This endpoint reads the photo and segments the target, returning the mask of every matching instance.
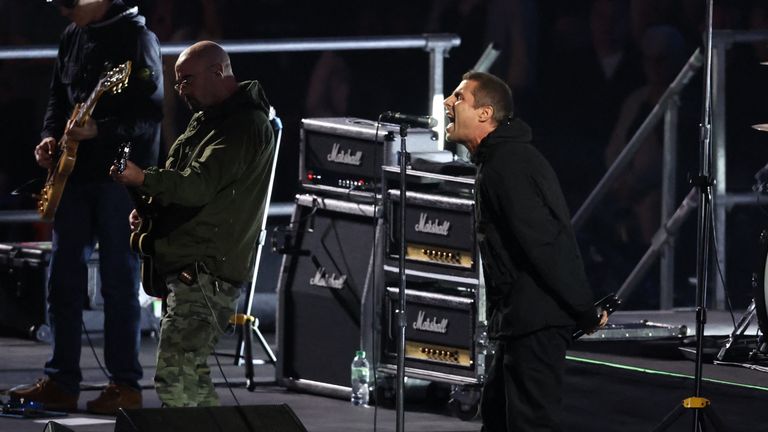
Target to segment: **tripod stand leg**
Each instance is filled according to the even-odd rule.
[[[675,407],[651,432],[660,432],[665,431],[680,417],[685,413],[685,407],[681,404]]]
[[[244,362],[246,382],[246,387],[249,392],[255,390],[253,361],[252,344],[252,331],[251,320],[245,320],[241,328],[244,344]]]
[[[249,391],[253,391],[256,386],[254,379],[254,363],[258,362],[260,364],[266,363],[260,360],[254,362],[253,353],[253,335],[256,334],[262,347],[268,356],[268,362],[276,365],[276,358],[258,327],[258,319],[252,316],[241,314],[237,314],[231,319],[235,324],[240,326],[241,331],[239,337],[243,341],[242,354],[245,369],[246,387]]]
[[[252,330],[258,338],[261,345],[268,357],[269,362],[276,365],[276,357],[263,335],[260,331],[258,324],[258,319],[256,318],[252,327]]]
[[[722,420],[716,413],[710,405],[702,410],[703,415],[710,421],[714,427],[716,431],[725,431],[726,429]]]
[[[694,430],[704,432],[705,428],[705,417],[711,423],[715,431],[725,431],[724,423],[714,411],[708,399],[701,397],[690,397],[682,401],[683,403],[675,407],[653,430],[653,432],[661,432],[666,430],[680,417],[688,410],[693,410],[694,420]]]

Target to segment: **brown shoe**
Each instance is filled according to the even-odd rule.
[[[125,385],[110,383],[100,394],[95,400],[88,401],[86,407],[88,412],[95,414],[110,415],[116,415],[119,408],[130,409],[135,409],[142,408],[142,396],[141,391]]]
[[[18,399],[21,403],[30,402],[36,402],[42,404],[44,409],[54,411],[77,411],[78,395],[65,392],[58,384],[49,377],[39,379],[35,384],[18,386],[13,388],[8,391],[9,396],[14,399]]]

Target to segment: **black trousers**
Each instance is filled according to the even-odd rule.
[[[566,350],[572,341],[572,329],[568,327],[554,327],[544,329],[519,337],[505,339],[499,342],[484,385],[481,403],[481,412],[484,432],[511,432],[560,431],[560,414],[563,374]]]

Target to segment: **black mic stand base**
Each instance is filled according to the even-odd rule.
[[[254,380],[254,364],[260,365],[269,363],[275,365],[276,363],[276,357],[258,327],[258,318],[244,314],[236,314],[230,318],[230,323],[240,327],[239,340],[237,346],[239,347],[242,340],[242,357],[245,370],[246,386],[247,390],[251,392],[255,390],[257,384]],[[267,360],[253,360],[253,335],[256,335],[262,348],[267,355]],[[237,352],[233,355],[235,365],[239,365],[241,353]]]
[[[653,432],[660,432],[665,431],[679,418],[685,414],[689,410],[698,410],[696,411],[691,411],[694,415],[699,430],[704,430],[704,419],[707,419],[714,428],[715,431],[726,431],[724,424],[711,406],[708,399],[701,397],[690,397],[683,400],[681,404],[674,408],[653,430]]]

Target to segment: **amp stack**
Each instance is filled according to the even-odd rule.
[[[357,350],[364,348],[370,357],[373,351],[374,302],[375,294],[384,291],[382,268],[385,246],[382,218],[382,165],[397,165],[400,143],[399,126],[355,118],[316,118],[301,120],[299,191],[295,198],[296,205],[291,224],[280,233],[282,237],[272,245],[284,255],[279,279],[277,333],[279,351],[276,374],[278,382],[285,387],[345,398],[350,395],[350,364]],[[437,134],[432,130],[415,128],[408,131],[408,150],[417,154],[430,154],[438,152]]]
[[[381,338],[382,352],[378,369],[385,374],[396,375],[397,365],[397,340],[398,328],[396,314],[399,303],[399,258],[401,241],[405,242],[406,307],[405,356],[405,376],[471,388],[484,380],[488,348],[484,292],[480,274],[480,261],[474,227],[474,169],[465,165],[463,176],[446,175],[409,169],[406,174],[407,188],[405,201],[401,196],[399,185],[399,167],[384,167],[384,210],[386,241],[384,269],[386,286],[383,296],[381,319],[383,333]],[[405,239],[400,238],[400,210],[405,205]]]

